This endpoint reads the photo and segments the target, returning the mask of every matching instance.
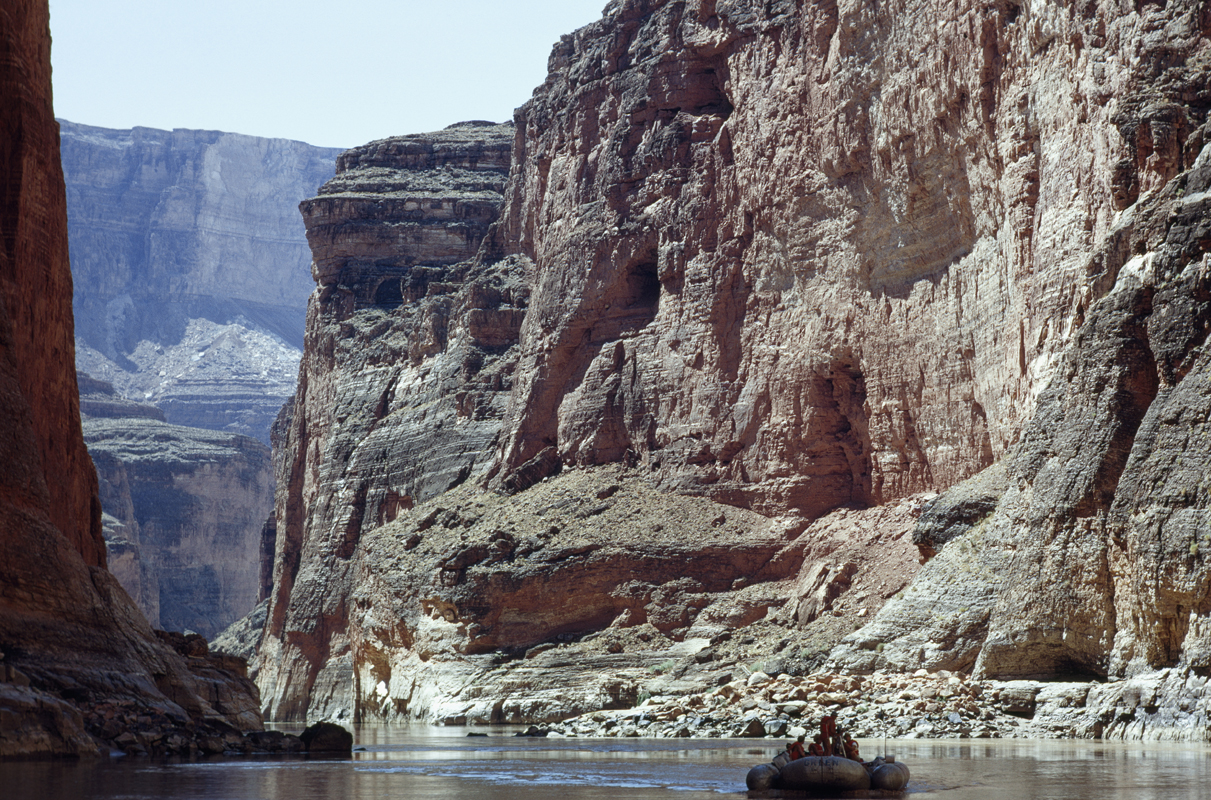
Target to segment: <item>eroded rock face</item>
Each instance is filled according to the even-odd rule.
[[[38,510],[90,567],[106,565],[95,476],[79,433],[79,412],[73,358],[71,291],[62,171],[58,161],[58,136],[51,110],[49,44],[44,35],[46,11],[37,0],[24,0],[5,10],[4,121],[0,123],[4,188],[0,217],[4,238],[0,276],[4,317],[0,329],[0,353],[5,370],[3,419],[7,420],[4,445],[9,454],[0,463],[5,486],[5,503],[13,514],[20,509]]]
[[[1211,318],[1211,245],[1205,203],[1211,184],[1211,147],[1207,145],[1193,166],[1163,188],[1142,197],[1125,214],[1122,234],[1139,254],[1123,266],[1110,293],[1094,305],[1024,436],[1002,464],[941,496],[916,532],[931,552],[941,549],[902,601],[887,605],[873,625],[854,634],[834,655],[839,664],[861,667],[916,664],[974,670],[979,675],[1010,678],[1079,674],[1116,678],[1146,676],[1158,670],[1170,694],[1188,678],[1196,683],[1209,669],[1207,631],[1209,573],[1202,563],[1211,535],[1208,488],[1211,396],[1211,364],[1204,349]]]
[[[148,129],[114,130],[61,121],[63,170],[66,180],[80,369],[114,384],[122,394],[151,402],[164,409],[171,423],[242,433],[268,443],[268,430],[282,403],[292,395],[302,343],[310,257],[295,204],[332,175],[337,150],[292,141],[210,131]]]
[[[192,630],[209,639],[252,609],[259,597],[262,527],[273,506],[273,470],[270,450],[251,437],[169,424],[155,417],[158,409],[122,402],[109,385],[94,380],[82,397],[84,437],[99,474],[101,503],[106,514],[106,543],[111,553],[121,553],[112,570],[155,627],[175,631]],[[146,409],[146,416],[136,416],[138,408]]]
[[[1088,589],[1134,561],[1108,555],[1099,509],[1113,509],[1133,447],[1159,397],[1197,368],[1202,338],[1202,190],[1193,182],[1172,227],[1165,221],[1205,139],[1208,15],[1200,4],[1030,4],[616,0],[601,20],[560,41],[546,82],[519,112],[502,208],[475,259],[431,275],[438,233],[406,199],[408,180],[387,158],[424,173],[434,158],[416,136],[413,162],[377,142],[350,155],[350,178],[304,206],[320,289],[313,300],[299,397],[285,422],[275,591],[260,660],[268,710],[277,717],[427,713],[448,719],[548,718],[540,679],[484,678],[482,699],[459,695],[481,653],[542,631],[542,609],[518,610],[512,634],[494,640],[491,608],[510,607],[499,584],[461,582],[482,563],[504,584],[525,573],[488,521],[439,567],[378,538],[451,486],[447,441],[466,419],[484,420],[461,479],[513,497],[492,502],[493,519],[507,519],[567,472],[613,469],[654,490],[696,496],[723,512],[757,515],[731,538],[738,553],[776,526],[796,541],[798,566],[739,590],[761,595],[769,618],[805,648],[846,633],[827,623],[839,609],[873,610],[913,573],[904,535],[920,512],[917,540],[929,562],[913,586],[835,657],[855,668],[930,666],[1014,674],[1014,660],[1046,672],[1091,670],[1116,635],[1112,614],[1154,620],[1125,595]],[[1199,605],[1201,573],[1189,569],[1179,590],[1143,593],[1167,626]],[[555,683],[590,687],[575,703],[610,697],[568,665],[586,654],[556,660],[560,631],[549,629]],[[491,307],[497,359],[467,370],[467,343]],[[835,523],[841,513],[887,509],[887,533]],[[621,613],[573,619],[581,637],[628,626]],[[829,529],[887,550],[867,562]],[[617,577],[603,578],[590,607],[608,608]],[[652,567],[651,584],[697,578]],[[639,530],[623,519],[607,536],[622,542]],[[1173,312],[1154,312],[1161,285],[1173,294]],[[1193,515],[1173,537],[1184,542],[1206,519]],[[958,486],[954,493],[913,511],[922,495]],[[723,628],[762,627],[740,612]],[[649,557],[677,551],[670,543],[651,540]],[[478,285],[505,286],[483,306]],[[1184,256],[1159,254],[1171,234]],[[875,580],[881,565],[894,565],[896,580]],[[429,603],[415,593],[444,585]]]
[[[494,237],[500,248],[531,260],[534,286],[495,482],[506,488],[525,484],[521,468],[550,446],[564,465],[631,460],[651,468],[662,486],[763,510],[815,516],[844,502],[875,503],[954,484],[1004,454],[1097,290],[1092,250],[1112,229],[1115,165],[1129,155],[1107,102],[1127,90],[1137,50],[1162,47],[1158,26],[1189,14],[1151,9],[1123,16],[1115,4],[1087,4],[1080,13],[1002,5],[905,3],[620,2],[601,21],[566,38],[555,50],[549,80],[518,116],[518,146],[506,212]],[[1139,180],[1153,184],[1171,177],[1171,166],[1143,159]]]
[[[144,713],[163,713],[177,731],[260,727],[255,687],[240,681],[220,664],[205,675],[192,673],[184,658],[160,643],[125,591],[106,569],[96,478],[81,435],[74,357],[66,209],[51,93],[47,3],[36,0],[12,0],[0,8],[0,153],[0,350],[0,542],[0,734],[0,758],[95,754],[100,733],[88,711],[102,703],[119,700]]]
[[[683,498],[653,490],[641,479],[602,469],[568,472],[512,499],[466,486],[405,512],[393,522],[365,535],[352,564],[355,589],[350,598],[347,654],[341,664],[330,661],[318,677],[311,713],[330,714],[341,708],[372,718],[436,717],[447,722],[515,722],[552,720],[608,705],[623,707],[633,704],[641,683],[665,662],[685,667],[718,636],[735,627],[764,619],[783,602],[769,586],[798,572],[803,547],[784,523],[696,498]],[[703,687],[717,666],[709,665],[684,683]]]
[[[481,475],[488,465],[511,383],[514,344],[527,299],[524,275],[512,260],[484,266],[470,262],[499,210],[513,136],[512,125],[465,123],[440,132],[380,141],[349,151],[338,160],[336,177],[301,206],[314,256],[314,275],[319,285],[309,307],[306,347],[295,402],[284,409],[273,431],[279,454],[274,594],[259,665],[267,706],[276,717],[297,717],[307,713],[314,684],[317,708],[348,708],[349,662],[346,620],[360,538],[417,504]],[[333,680],[344,688],[338,699],[330,698]]]

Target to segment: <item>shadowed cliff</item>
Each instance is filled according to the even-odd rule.
[[[34,0],[7,0],[0,7],[0,237],[0,475],[0,731],[0,758],[92,754],[130,743],[131,751],[156,749],[188,752],[200,737],[222,736],[261,727],[256,691],[234,659],[187,658],[161,641],[106,567],[96,475],[82,439],[75,368],[65,192],[60,164],[58,129],[52,113],[48,4]],[[140,716],[163,728],[155,744],[143,732],[115,745],[115,738]]]

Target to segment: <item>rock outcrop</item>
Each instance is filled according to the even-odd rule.
[[[599,711],[547,727],[543,734],[555,736],[696,738],[703,737],[786,739],[813,732],[822,716],[836,715],[838,728],[858,738],[965,738],[1092,738],[1116,741],[1132,740],[1204,742],[1208,720],[1205,679],[1184,677],[1164,670],[1154,676],[1107,683],[976,680],[965,674],[921,669],[910,674],[878,671],[868,675],[828,672],[799,676],[751,673],[701,693],[651,696],[633,708]],[[1182,705],[1162,700],[1183,697]]]
[[[111,569],[154,627],[175,631],[192,630],[209,639],[254,608],[260,592],[262,527],[273,506],[273,474],[271,452],[262,443],[243,435],[168,424],[159,409],[122,401],[109,384],[81,377],[84,438],[98,472]]]
[[[107,570],[96,479],[81,433],[75,372],[66,204],[51,97],[48,6],[43,0],[11,0],[0,8],[0,239],[0,485],[0,758],[96,753],[99,746],[113,746],[122,729],[102,730],[96,709],[119,703],[138,715],[160,714],[185,747],[200,736],[261,727],[255,688],[233,672],[234,662],[196,664],[159,641],[126,593]]]
[[[274,599],[260,661],[259,681],[276,716],[306,714],[309,690],[321,669],[342,672],[341,685],[348,686],[347,601],[355,586],[354,560],[360,537],[420,503],[470,479],[477,479],[488,466],[510,387],[513,345],[525,306],[525,281],[500,264],[481,267],[470,262],[499,210],[513,136],[513,126],[467,123],[433,134],[385,140],[346,152],[337,162],[337,176],[302,206],[319,286],[309,307],[306,345],[295,402],[285,408],[275,427],[278,495]],[[317,630],[315,601],[327,610]]]
[[[1001,678],[1035,678],[1067,673],[1121,679],[1163,670],[1174,675],[1205,676],[1211,664],[1211,646],[1206,637],[1210,573],[1202,563],[1211,538],[1210,449],[1211,363],[1204,348],[1211,321],[1211,236],[1206,205],[1211,183],[1211,145],[1206,145],[1193,167],[1136,203],[1124,218],[1122,247],[1138,254],[1123,266],[1111,291],[1094,305],[1019,445],[997,467],[944,494],[924,516],[916,534],[926,550],[939,553],[903,600],[889,605],[870,627],[854,634],[835,656],[847,666],[943,666]],[[1182,678],[1161,682],[1184,691]],[[1208,72],[1196,79],[1206,92]]]
[[[989,675],[1130,674],[1134,664],[1197,666],[1206,611],[1197,547],[1207,523],[1203,461],[1188,454],[1209,408],[1199,391],[1207,262],[1202,170],[1211,21],[1202,3],[1066,5],[916,1],[797,4],[787,0],[615,0],[600,21],[564,38],[552,53],[549,78],[518,112],[501,212],[472,259],[433,273],[434,230],[405,199],[411,181],[431,180],[438,136],[408,138],[423,156],[375,143],[343,156],[336,181],[304,206],[317,277],[298,399],[283,421],[275,583],[259,665],[267,712],[282,717],[409,714],[481,720],[547,718],[553,685],[589,687],[569,706],[624,702],[578,670],[588,655],[557,656],[562,636],[593,642],[610,630],[659,632],[595,675],[641,668],[642,659],[747,626],[752,653],[786,642],[818,654],[847,633],[828,620],[858,623],[859,586],[869,614],[916,572],[905,551],[912,526],[927,564],[910,589],[832,657],[853,669],[974,668]],[[538,568],[505,521],[600,469],[622,477],[634,516],[617,520],[590,553],[617,545],[646,566],[586,576],[565,628],[544,625],[545,611],[501,594]],[[766,561],[732,596],[761,595],[760,615],[717,616],[721,630],[698,636],[702,609],[729,602],[694,554],[723,544],[694,525],[675,543],[643,533],[661,492],[699,497],[704,517],[745,520],[725,536],[737,558],[757,547]],[[481,659],[520,643],[547,660],[516,680]],[[632,569],[666,598],[644,600],[645,617],[615,604]],[[478,505],[487,510],[449,518],[465,535],[423,555],[445,513]],[[553,508],[550,548],[573,540],[577,510]],[[840,520],[889,514],[873,534]],[[1154,575],[1179,554],[1188,565],[1159,581]],[[692,567],[674,570],[660,562],[669,553]]]
[[[302,341],[310,256],[295,205],[331,176],[337,151],[298,142],[211,131],[150,129],[114,130],[61,121],[63,170],[66,178],[79,366],[81,370],[114,384],[122,394],[163,407],[170,423],[247,434],[268,444],[269,427],[283,402],[293,393]]]

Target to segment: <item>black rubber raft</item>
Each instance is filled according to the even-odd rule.
[[[870,762],[861,762],[835,756],[810,756],[791,761],[784,751],[771,762],[753,767],[746,776],[746,785],[750,791],[783,790],[801,791],[812,794],[844,792],[851,797],[877,797],[898,795],[905,790],[910,776],[908,768],[891,757],[887,759],[880,757]]]

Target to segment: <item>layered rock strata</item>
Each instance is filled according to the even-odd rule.
[[[0,419],[5,420],[0,441],[0,721],[0,758],[96,753],[100,743],[111,744],[94,725],[89,711],[106,702],[126,703],[143,713],[162,713],[175,730],[194,736],[204,731],[236,731],[261,726],[255,688],[220,664],[193,672],[187,659],[159,641],[126,593],[106,569],[96,479],[80,430],[74,355],[66,207],[51,96],[48,6],[37,0],[13,0],[0,7],[0,166]]]
[[[531,264],[533,292],[494,485],[519,489],[535,471],[523,468],[550,448],[545,468],[628,460],[645,465],[661,486],[773,513],[791,511],[811,518],[845,502],[877,503],[950,485],[991,464],[1014,440],[1094,293],[1090,248],[1109,234],[1115,209],[1112,173],[1127,151],[1104,102],[1126,90],[1132,57],[1150,36],[1145,18],[1091,5],[1078,18],[1006,4],[620,2],[555,48],[549,80],[519,113],[515,172],[494,243]]]
[[[513,136],[512,125],[466,123],[435,133],[380,141],[346,152],[337,162],[337,176],[301,206],[312,247],[317,288],[308,311],[307,342],[294,403],[284,408],[274,430],[279,449],[274,594],[259,663],[268,710],[277,718],[307,715],[314,690],[316,709],[350,709],[349,599],[356,586],[356,555],[363,534],[389,522],[416,505],[466,481],[478,479],[487,466],[511,383],[513,346],[525,305],[525,282],[507,263],[481,266],[470,262],[499,210]]]
[[[501,213],[474,259],[448,270],[461,285],[406,293],[428,280],[432,241],[376,214],[400,215],[392,184],[372,185],[370,211],[321,196],[304,207],[320,286],[308,317],[314,332],[341,307],[346,340],[310,335],[281,474],[276,582],[260,661],[268,711],[280,717],[413,714],[487,720],[547,716],[546,687],[588,685],[572,665],[592,651],[558,659],[559,635],[592,641],[612,628],[639,634],[627,615],[580,618],[564,607],[571,629],[544,627],[542,609],[519,610],[500,639],[492,609],[513,602],[469,577],[482,568],[503,585],[528,573],[499,523],[594,466],[629,476],[635,514],[601,535],[620,544],[641,533],[657,491],[699,496],[724,518],[751,513],[729,536],[737,559],[778,530],[795,545],[755,575],[766,612],[727,619],[711,638],[747,626],[753,652],[784,640],[832,644],[846,631],[823,624],[859,600],[853,584],[874,588],[884,564],[911,578],[903,534],[915,521],[897,515],[869,561],[832,558],[822,536],[845,509],[913,507],[921,494],[960,487],[921,511],[922,557],[939,554],[907,593],[833,658],[854,668],[973,668],[986,675],[1109,673],[1112,639],[1123,663],[1175,664],[1201,650],[1201,573],[1195,564],[1162,582],[1145,578],[1181,548],[1149,545],[1165,519],[1110,548],[1105,525],[1135,458],[1150,460],[1151,488],[1172,480],[1173,536],[1190,559],[1204,522],[1199,468],[1179,469],[1184,437],[1147,420],[1161,397],[1194,436],[1208,407],[1196,390],[1203,333],[1202,189],[1193,167],[1205,137],[1209,16],[1201,4],[1019,4],[621,0],[555,47],[549,78],[519,112]],[[480,449],[460,479],[512,497],[457,495],[459,508],[482,504],[464,544],[415,567],[426,534],[407,508],[449,487],[445,439],[469,413],[442,415],[450,402],[484,409]],[[509,289],[510,326],[498,324],[491,392],[468,380],[463,342],[486,310],[468,301],[434,323],[435,296],[472,297],[484,276]],[[412,409],[409,450],[352,443],[398,406],[399,386],[377,376],[413,374],[417,364],[445,365],[443,390]],[[541,676],[513,682],[474,659],[546,633]],[[602,609],[627,584],[619,572],[576,603]],[[703,573],[653,564],[643,583],[676,586]],[[649,538],[646,559],[673,553],[695,565],[694,545]],[[659,632],[680,646],[695,639],[694,621]],[[628,669],[664,646],[635,643]],[[433,647],[429,620],[454,629]],[[1125,595],[1099,589],[1117,569]],[[893,594],[869,591],[870,612]],[[697,607],[670,595],[672,613]],[[392,338],[408,325],[408,348]],[[620,693],[590,689],[604,703]],[[482,699],[454,689],[472,683]]]
[[[852,578],[856,570],[841,551],[850,542],[819,527],[804,532],[748,511],[655,491],[642,477],[602,468],[572,471],[543,482],[515,498],[482,493],[469,484],[402,513],[396,520],[364,535],[351,565],[354,588],[347,614],[348,650],[317,673],[310,714],[357,714],[365,718],[406,719],[421,716],[452,724],[549,721],[601,707],[630,708],[643,693],[698,690],[715,685],[755,641],[732,642],[732,630],[748,627],[760,632],[770,665],[802,671],[830,624],[859,619],[884,602],[876,587],[817,580],[800,589],[792,585],[808,552]],[[901,589],[907,575],[896,581],[887,570],[887,596]],[[912,551],[902,519],[900,555]],[[815,616],[793,626],[794,616],[809,606]],[[274,668],[261,651],[261,675]],[[266,701],[287,703],[298,695],[286,694]],[[800,600],[786,609],[788,595]]]
[[[270,450],[251,437],[168,424],[157,408],[122,402],[110,385],[94,380],[81,384],[84,438],[98,472],[112,570],[154,627],[175,631],[191,630],[209,638],[249,612],[257,602],[260,589],[262,527],[273,506],[273,470]]]
[[[164,409],[170,423],[250,434],[268,444],[268,430],[281,404],[292,395],[303,334],[310,256],[295,205],[331,176],[337,151],[292,141],[210,131],[149,129],[114,130],[61,121],[63,168],[66,180],[80,369],[113,383],[123,395],[151,402]]]
[[[999,466],[942,495],[926,513],[916,534],[924,549],[938,553],[903,600],[888,605],[870,627],[854,634],[835,655],[839,663],[857,667],[918,665],[973,670],[980,676],[1033,677],[1070,673],[1117,679],[1171,670],[1197,681],[1210,667],[1207,634],[1211,575],[1202,563],[1211,537],[1211,433],[1206,426],[1211,404],[1211,364],[1205,346],[1211,319],[1211,237],[1206,197],[1211,185],[1211,145],[1207,145],[1191,169],[1137,202],[1124,217],[1122,248],[1137,254],[1123,266],[1111,291],[1094,306],[1021,442]]]

